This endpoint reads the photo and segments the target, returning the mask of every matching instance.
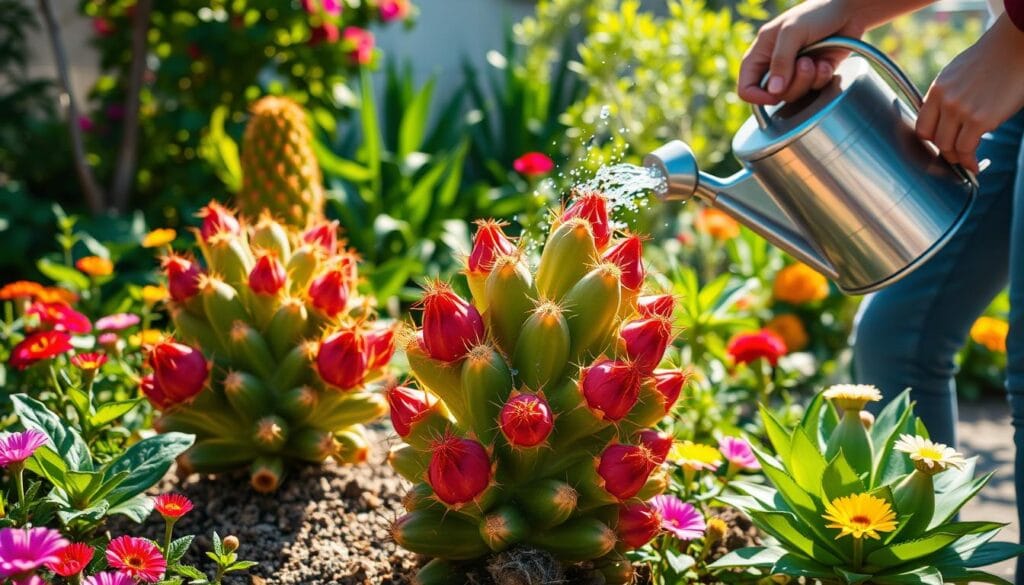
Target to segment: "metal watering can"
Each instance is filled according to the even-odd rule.
[[[977,180],[961,167],[946,163],[935,146],[918,138],[913,128],[923,98],[903,72],[880,51],[861,41],[844,37],[831,37],[806,47],[804,53],[826,48],[845,48],[859,55],[845,60],[828,86],[795,102],[777,106],[770,112],[758,105],[733,140],[733,151],[746,168],[729,177],[719,178],[700,171],[691,149],[682,141],[672,141],[645,157],[644,165],[660,170],[667,178],[667,189],[660,195],[667,200],[686,200],[696,195],[836,282],[846,294],[864,294],[885,287],[910,273],[934,254],[952,237],[963,221],[977,193]],[[900,97],[870,64],[885,72],[905,99]]]

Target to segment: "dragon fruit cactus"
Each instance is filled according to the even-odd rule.
[[[201,210],[203,223],[196,235],[206,268],[190,257],[172,255],[164,259],[175,337],[151,348],[148,364],[152,372],[143,379],[142,391],[162,413],[156,424],[159,430],[195,433],[196,445],[182,457],[184,466],[200,472],[219,472],[250,464],[253,488],[265,493],[276,489],[288,464],[298,462],[319,463],[330,457],[345,463],[365,460],[368,446],[361,425],[384,415],[387,401],[372,382],[380,379],[395,349],[394,328],[372,320],[370,307],[356,292],[356,257],[338,244],[336,223],[322,223],[302,232],[283,226],[264,213],[252,227],[215,202]]]
[[[666,488],[665,460],[673,439],[650,428],[670,412],[688,377],[677,368],[659,368],[673,334],[670,318],[675,304],[671,295],[641,295],[645,278],[640,236],[614,233],[609,223],[606,198],[597,193],[582,193],[557,215],[535,271],[531,271],[525,254],[509,241],[498,222],[481,222],[466,267],[473,302],[463,299],[446,283],[429,284],[422,299],[422,328],[402,341],[416,384],[388,389],[393,426],[404,442],[390,451],[390,462],[413,486],[405,501],[407,513],[392,526],[396,542],[414,552],[435,557],[417,576],[419,584],[461,583],[491,555],[524,548],[545,551],[566,569],[598,572],[605,583],[628,583],[633,572],[623,553],[646,544],[658,531],[657,526],[639,538],[634,518],[658,514],[647,502]]]
[[[303,228],[324,218],[324,197],[321,172],[313,150],[313,140],[306,115],[301,106],[288,98],[269,96],[260,99],[251,107],[251,116],[243,137],[241,159],[243,186],[235,198],[243,214],[255,217],[267,209],[279,219],[288,224]]]

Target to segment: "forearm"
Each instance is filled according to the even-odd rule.
[[[841,4],[843,10],[857,26],[866,31],[882,25],[901,15],[912,12],[929,5],[936,0],[831,0]],[[1011,2],[1024,2],[1024,0],[1007,0]]]

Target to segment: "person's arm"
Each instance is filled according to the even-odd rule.
[[[823,51],[812,56],[796,57],[803,47],[830,35],[841,35],[859,38],[865,32],[898,16],[930,4],[934,0],[808,0],[786,11],[763,26],[744,58],[740,69],[738,91],[741,98],[751,103],[769,105],[798,98],[809,90],[821,88],[831,79],[834,69],[847,53],[843,51]],[[770,69],[771,73],[765,89],[761,87],[761,80]],[[1016,2],[1024,0],[1006,0]]]

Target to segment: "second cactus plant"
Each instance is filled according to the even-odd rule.
[[[163,260],[170,297],[168,303],[177,338],[161,342],[150,350],[149,365],[153,371],[142,379],[142,390],[162,414],[155,424],[159,430],[195,433],[196,444],[183,457],[184,466],[202,472],[216,472],[251,465],[253,488],[265,492],[276,490],[288,462],[321,462],[330,457],[343,462],[357,462],[366,458],[368,445],[361,426],[386,413],[386,400],[373,388],[394,352],[394,330],[368,318],[369,309],[356,292],[356,258],[337,243],[336,224],[322,223],[302,232],[284,226],[265,214],[251,227],[214,201],[202,210],[203,224],[197,235],[206,267],[193,258],[172,255]]]
[[[422,300],[422,328],[409,336],[404,348],[418,387],[397,387],[388,391],[393,425],[405,443],[394,448],[389,459],[396,470],[415,485],[404,502],[408,513],[396,521],[392,535],[402,547],[435,558],[418,573],[419,584],[464,582],[465,575],[485,557],[516,547],[544,550],[565,567],[582,561],[608,584],[631,582],[633,569],[622,553],[645,544],[660,531],[660,520],[648,500],[666,489],[665,459],[673,439],[650,428],[671,410],[687,378],[679,369],[658,369],[672,336],[672,296],[639,299],[645,278],[640,237],[632,235],[615,236],[609,222],[607,200],[598,193],[583,193],[557,215],[535,271],[523,253],[508,240],[497,222],[481,222],[467,268],[473,302],[460,298],[447,283],[429,284]]]

